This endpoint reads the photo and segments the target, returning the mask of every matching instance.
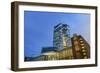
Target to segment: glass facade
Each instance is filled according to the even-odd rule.
[[[54,31],[53,42],[53,46],[58,48],[56,49],[59,51],[69,46],[70,46],[69,43],[70,39],[69,41],[70,37],[69,32],[69,26],[67,24],[63,24],[61,23],[59,24],[54,27]]]

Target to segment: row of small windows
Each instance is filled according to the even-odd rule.
[[[80,41],[81,45],[80,43],[82,50],[83,58],[85,59],[89,58],[87,56],[87,53],[85,52],[87,52],[84,44],[82,39],[80,37]]]
[[[86,51],[87,53],[87,51],[85,47],[85,46],[84,42],[82,38],[79,38],[79,42],[77,41],[74,42],[75,47],[76,51],[80,51],[80,48],[81,47],[83,58],[86,59],[88,58],[87,55]],[[78,44],[79,44],[80,41],[80,47],[79,46]],[[75,39],[76,41],[76,38]]]

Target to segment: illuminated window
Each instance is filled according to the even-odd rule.
[[[83,41],[80,41],[80,43],[83,43]]]
[[[86,55],[86,53],[83,53],[83,55]]]
[[[84,59],[87,59],[87,56],[84,56]]]
[[[86,52],[87,51],[83,49],[82,52]]]
[[[85,47],[82,47],[83,50]]]

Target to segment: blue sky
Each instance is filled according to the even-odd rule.
[[[73,37],[71,36],[75,33],[82,35],[89,44],[90,42],[90,14],[85,14],[73,13],[69,13],[53,12],[44,12],[28,11],[24,11],[24,56],[30,57],[34,57],[40,55],[40,54],[42,47],[46,47],[53,46],[53,32],[54,26],[60,23],[68,24],[70,27],[70,36]]]

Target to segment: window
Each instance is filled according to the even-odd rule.
[[[86,55],[86,53],[83,53],[83,55]]]
[[[83,43],[83,41],[80,41],[80,43]]]
[[[82,47],[83,50],[85,47]]]
[[[83,49],[82,52],[86,52],[87,51]]]
[[[84,56],[84,59],[87,59],[87,56]]]

